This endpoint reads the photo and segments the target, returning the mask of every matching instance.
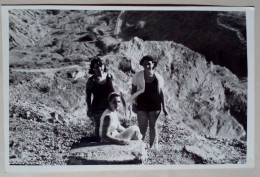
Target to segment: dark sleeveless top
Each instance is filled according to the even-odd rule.
[[[161,110],[161,98],[159,93],[158,92],[158,82],[156,78],[150,83],[145,83],[145,89],[144,93],[140,94],[137,99],[137,110],[142,111],[157,111]]]
[[[99,84],[95,82],[91,77],[90,79],[91,85],[90,90],[93,95],[93,99],[91,105],[92,111],[94,112],[98,111],[98,112],[102,111],[103,112],[108,106],[108,95],[114,91],[112,84],[112,77],[111,75],[107,75],[106,82],[102,84]]]

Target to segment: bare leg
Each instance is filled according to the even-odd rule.
[[[137,115],[138,125],[141,133],[143,137],[142,140],[146,139],[145,138],[145,135],[147,130],[148,124],[148,112],[142,111],[137,111]]]
[[[127,140],[141,140],[142,138],[142,136],[138,127],[139,126],[134,125],[127,128],[127,129],[120,133],[121,134],[116,135],[116,138]]]
[[[161,111],[153,111],[149,112],[149,119],[150,135],[150,146],[151,148],[154,144],[155,139],[156,141],[155,143],[157,147],[158,143],[158,139],[157,126],[157,122],[160,112]]]
[[[100,119],[103,113],[102,111],[99,111],[95,113],[94,112],[93,116],[95,124],[95,132],[96,140],[99,141],[100,141],[99,132],[100,123]]]

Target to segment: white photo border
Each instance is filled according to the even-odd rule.
[[[119,170],[135,170],[158,169],[217,169],[240,168],[254,168],[255,164],[255,159],[254,155],[255,151],[254,146],[255,99],[255,59],[254,52],[255,54],[254,45],[254,7],[216,7],[200,6],[202,7],[194,6],[180,6],[174,7],[164,6],[166,7],[158,6],[149,7],[139,6],[70,6],[64,5],[56,6],[46,5],[36,6],[1,6],[2,16],[2,44],[9,44],[9,16],[8,11],[12,9],[51,9],[74,10],[125,10],[144,11],[148,10],[161,11],[233,11],[242,11],[246,12],[247,49],[248,78],[247,117],[247,164],[224,164],[212,165],[208,164],[202,165],[72,165],[74,166],[67,165],[65,169],[64,166],[24,166],[10,165],[9,162],[9,45],[3,45],[2,49],[3,51],[3,88],[4,110],[4,114],[5,156],[5,168],[6,172],[56,172],[60,171],[64,172],[73,171]]]

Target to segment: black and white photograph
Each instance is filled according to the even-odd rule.
[[[110,166],[153,167],[157,166],[170,168],[178,166],[209,167],[245,167],[253,164],[254,93],[250,92],[253,88],[253,66],[252,49],[247,46],[252,45],[250,24],[253,18],[250,8],[174,7],[152,7],[56,6],[19,7],[13,6],[4,8],[4,26],[7,32],[4,36],[8,45],[2,46],[5,54],[4,61],[5,123],[5,132],[6,162],[9,169],[28,167],[86,167],[103,167]]]

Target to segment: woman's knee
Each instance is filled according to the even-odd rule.
[[[143,136],[142,135],[138,126],[134,125],[129,128],[131,128],[131,132],[133,132],[133,134],[132,139],[139,140],[141,140]]]
[[[134,132],[136,131],[140,132],[140,130],[138,126],[137,125],[133,125],[127,128]]]
[[[142,126],[140,127],[144,126],[147,126],[148,124],[148,118],[149,118],[147,113],[143,111],[138,111],[137,114],[137,118],[139,127]]]
[[[156,132],[157,130],[157,120],[153,121],[149,121],[149,125],[151,133],[152,132]]]
[[[137,125],[133,125],[132,128],[134,131],[139,131],[139,127]]]
[[[150,128],[149,126],[151,132],[156,132],[157,130],[157,128],[155,124],[151,125],[150,124]]]
[[[160,112],[155,111],[153,112],[149,112],[149,125],[154,127],[155,126],[156,126],[159,116]]]

